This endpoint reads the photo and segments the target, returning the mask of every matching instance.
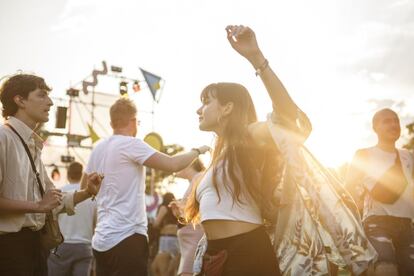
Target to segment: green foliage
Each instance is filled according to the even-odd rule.
[[[403,147],[409,150],[414,150],[414,122],[407,125],[406,126],[407,130],[408,128],[410,138],[408,142]]]

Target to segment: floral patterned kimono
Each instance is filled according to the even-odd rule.
[[[274,230],[271,234],[272,239],[282,275],[296,276],[313,275],[330,275],[329,262],[341,267],[346,267],[357,276],[366,270],[370,264],[376,260],[377,254],[365,235],[356,205],[349,194],[343,187],[340,181],[318,162],[303,144],[311,131],[311,125],[306,115],[299,110],[296,122],[291,122],[273,113],[268,116],[267,124],[274,142],[278,148],[285,162],[285,168],[282,182],[278,188],[279,205],[276,211],[277,220]],[[205,235],[199,243],[195,258],[194,267],[196,274],[201,272],[202,258],[207,247],[207,241]]]
[[[276,116],[274,112],[268,116],[267,124],[273,139],[285,162],[285,169],[282,182],[279,187],[280,197],[276,226],[272,236],[282,275],[329,275],[329,262],[341,267],[346,267],[357,276],[367,269],[369,264],[376,260],[377,254],[365,235],[355,204],[338,179],[334,176],[316,160],[303,144],[312,129],[306,114],[299,110],[296,122],[289,122],[284,118]]]

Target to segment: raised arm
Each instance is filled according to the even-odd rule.
[[[258,45],[255,34],[250,28],[242,25],[231,25],[226,27],[228,41],[229,41],[233,49],[249,61],[256,71],[256,73],[261,79],[272,101],[274,111],[278,111],[276,115],[287,122],[283,122],[290,125],[294,125],[302,130],[310,132],[311,128],[310,122],[306,115],[300,110],[290,96],[280,80],[271,68],[269,63],[263,54]],[[300,125],[298,125],[298,120]],[[309,133],[304,134],[308,135]]]

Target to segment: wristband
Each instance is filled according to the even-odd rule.
[[[256,70],[255,75],[258,76],[262,74],[264,70],[265,70],[269,67],[269,63],[267,59],[266,58],[262,65],[259,66]]]
[[[199,148],[192,148],[191,151],[196,151],[198,155],[201,155],[202,153]]]
[[[90,197],[93,202],[95,199],[95,195],[89,192],[89,191],[86,187],[85,192],[87,193],[88,197]]]

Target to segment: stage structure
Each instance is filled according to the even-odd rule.
[[[70,86],[66,92],[66,97],[54,98],[56,117],[52,130],[41,128],[40,134],[46,142],[43,156],[49,156],[46,162],[55,177],[55,181],[59,183],[60,169],[66,169],[69,163],[75,160],[86,165],[90,152],[94,145],[100,138],[110,136],[112,132],[109,116],[109,107],[120,97],[127,97],[138,102],[138,115],[142,123],[139,133],[150,133],[143,139],[156,149],[168,154],[172,155],[182,150],[181,146],[175,144],[171,145],[164,145],[161,136],[154,132],[155,126],[154,116],[156,111],[156,105],[160,100],[165,82],[162,78],[139,67],[142,78],[132,78],[124,76],[122,67],[112,65],[109,69],[107,64],[104,60],[100,69],[93,70],[91,74],[77,83]],[[162,189],[162,182],[168,175],[152,170],[147,170],[147,191],[151,194],[158,190]],[[53,123],[53,117],[50,122]]]

